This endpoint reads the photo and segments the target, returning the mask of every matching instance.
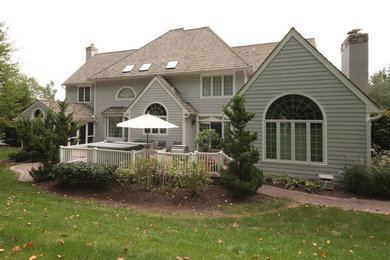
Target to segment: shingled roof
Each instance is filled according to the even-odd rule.
[[[228,69],[249,68],[251,67],[208,27],[193,29],[188,30],[180,29],[171,30],[149,43],[118,61],[104,70],[91,77],[93,79],[127,77],[143,75],[151,75],[190,72],[208,71]],[[166,69],[166,66],[169,61],[178,61],[177,66],[173,69]],[[134,65],[134,68],[128,73],[121,72],[127,65]],[[151,63],[150,68],[146,71],[140,71],[141,65]]]
[[[69,106],[66,112],[67,115],[74,111],[73,117],[73,121],[91,122],[96,121],[94,117],[93,109],[85,104],[79,103],[69,103]],[[58,113],[59,112],[59,108],[58,101],[57,101],[36,100],[48,108],[51,108],[54,112]]]
[[[228,45],[208,27],[187,30],[181,29],[171,30],[149,43],[139,49],[97,54],[93,56],[71,76],[62,85],[82,84],[88,83],[90,79],[117,78],[146,75],[164,75],[174,73],[197,72],[230,69],[250,69],[254,71],[259,67],[278,44],[277,42],[231,47]],[[166,64],[171,61],[179,61],[174,69],[166,69]],[[146,71],[139,71],[142,65],[147,63],[151,63],[150,68]],[[128,65],[134,65],[131,71],[126,73],[121,72]],[[308,40],[315,48],[315,42],[313,38]]]
[[[96,54],[87,60],[85,64],[83,65],[62,84],[64,85],[81,84],[85,83],[89,83],[88,79],[95,74],[111,65],[116,62],[122,58],[127,56],[136,50],[125,50],[127,51],[110,52],[106,53]]]
[[[232,47],[233,50],[244,60],[252,67],[253,71],[258,70],[256,69],[260,66],[279,43],[280,42],[274,42],[270,43],[257,44],[249,45]],[[311,39],[306,39],[315,47],[316,47],[315,40],[314,38],[309,38]]]

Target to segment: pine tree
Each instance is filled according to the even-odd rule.
[[[229,163],[228,168],[222,173],[221,178],[223,184],[231,190],[234,196],[238,197],[242,197],[256,193],[257,189],[262,185],[263,177],[262,171],[255,166],[255,164],[259,159],[259,151],[252,145],[257,138],[257,132],[252,133],[246,129],[249,122],[251,120],[255,117],[255,113],[247,112],[245,108],[245,100],[244,96],[236,95],[232,100],[228,106],[223,108],[224,113],[230,118],[230,125],[225,125],[225,142],[222,144],[224,151],[228,153],[232,157],[233,161]]]

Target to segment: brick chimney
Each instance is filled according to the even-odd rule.
[[[344,74],[358,87],[365,93],[368,94],[368,34],[358,32],[362,29],[357,29],[349,32],[347,37],[341,46],[341,54],[342,60],[341,69]]]
[[[95,44],[91,44],[90,46],[86,48],[86,61],[93,56],[98,53],[99,53],[99,50],[93,45]]]

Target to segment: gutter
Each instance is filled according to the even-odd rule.
[[[381,112],[378,112],[378,115],[371,117],[370,116],[367,120],[368,123],[372,123],[371,122],[380,118],[383,116],[383,111],[379,111]]]

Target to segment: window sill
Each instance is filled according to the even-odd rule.
[[[201,99],[225,99],[230,98],[230,99],[234,97],[233,95],[228,95],[230,96],[200,96]]]
[[[300,166],[298,165],[307,166],[312,166],[325,167],[329,165],[327,163],[319,162],[294,161],[275,160],[266,159],[263,159],[260,161],[265,163],[280,164],[291,165],[295,165]]]

